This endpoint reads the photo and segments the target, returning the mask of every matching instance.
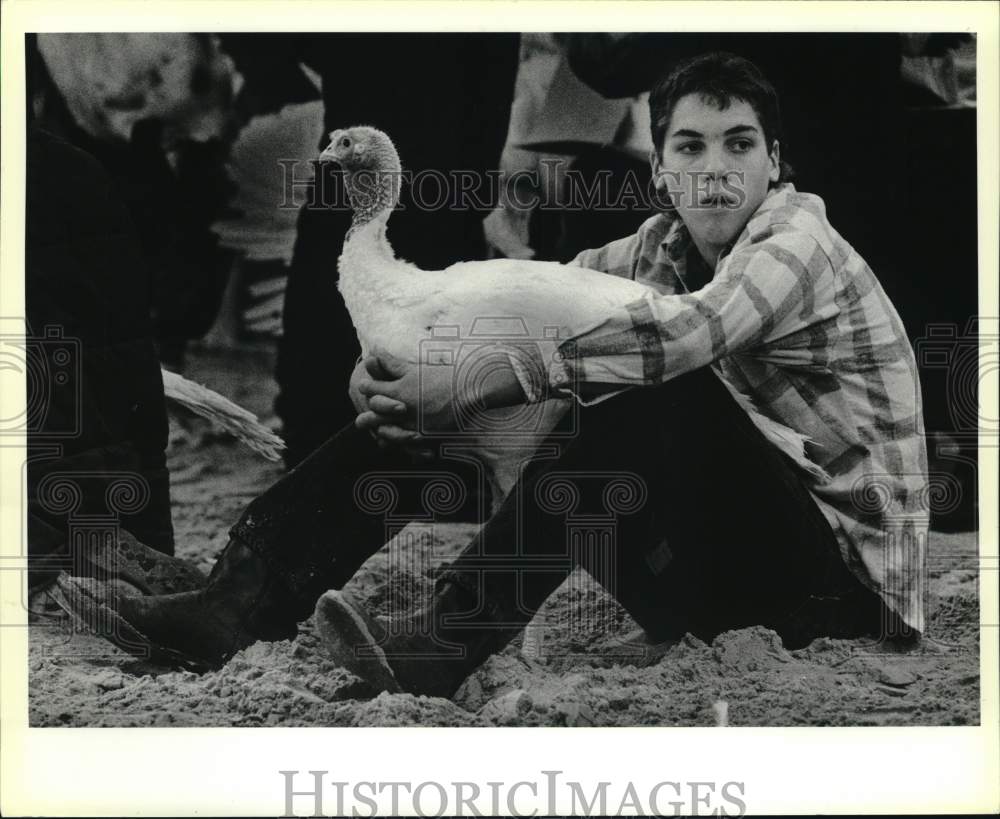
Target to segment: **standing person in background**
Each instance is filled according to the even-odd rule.
[[[43,376],[28,379],[28,423],[28,516],[29,590],[43,590],[71,560],[78,573],[87,554],[72,554],[68,531],[73,515],[97,515],[99,520],[118,519],[130,549],[152,554],[130,535],[164,554],[173,555],[174,542],[166,461],[167,417],[149,310],[151,284],[128,213],[111,178],[97,160],[61,139],[30,125],[27,134],[27,171],[25,265],[26,308],[28,324],[27,362],[29,373]],[[130,512],[117,518],[112,485],[123,480],[136,501]]]
[[[236,130],[234,103],[236,82],[231,61],[219,50],[217,38],[207,34],[165,33],[48,33],[28,36],[26,43],[28,99],[39,125],[96,158],[109,173],[129,210],[142,260],[152,279],[150,304],[154,337],[162,362],[173,370],[182,369],[187,341],[203,336],[215,318],[231,263],[231,254],[221,250],[209,226],[221,213],[232,190],[223,168],[227,147]]]
[[[471,172],[483,180],[496,165],[506,134],[518,57],[518,34],[353,34],[268,36],[267,49],[284,51],[316,71],[322,79],[326,133],[350,123],[370,123],[392,134],[414,179],[429,170],[448,179],[449,171]],[[337,261],[352,216],[347,208],[331,209],[319,204],[302,208],[285,298],[284,323],[276,373],[280,391],[275,407],[283,422],[287,465],[294,466],[356,415],[345,389],[360,353],[354,329],[337,288]],[[485,258],[481,222],[491,201],[489,187],[476,191],[485,204],[482,212],[468,206],[423,208],[416,204],[454,193],[454,186],[439,193],[439,182],[425,174],[423,186],[404,185],[400,211],[394,216],[389,238],[398,255],[424,268],[439,269],[457,261]],[[319,172],[328,176],[316,183],[333,191],[336,170],[326,165]],[[248,45],[255,35],[243,35]]]
[[[509,258],[531,258],[568,262],[582,249],[634,232],[653,212],[650,200],[648,93],[608,100],[576,78],[553,34],[522,35],[522,51],[508,133],[499,164],[511,188],[483,223],[487,241],[495,251]]]

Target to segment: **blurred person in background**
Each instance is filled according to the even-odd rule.
[[[974,34],[903,34],[902,86],[906,140],[901,169],[905,179],[902,199],[908,239],[897,245],[905,273],[892,282],[909,337],[927,354],[918,355],[929,439],[928,450],[932,472],[954,478],[962,487],[956,498],[950,493],[933,506],[935,528],[964,532],[978,527],[979,378],[977,361],[980,351],[978,316],[978,249],[976,65],[976,42]],[[930,197],[946,206],[929,206]]]
[[[113,180],[96,158],[29,123],[27,137],[25,272],[27,327],[27,466],[29,591],[45,590],[59,572],[72,564],[75,574],[87,574],[87,557],[106,553],[103,539],[97,551],[71,550],[70,521],[88,515],[96,531],[106,532],[111,519],[132,552],[149,552],[135,538],[163,554],[173,554],[174,541],[166,460],[167,422],[163,388],[150,317],[151,282],[127,208]],[[115,502],[114,486],[122,481],[132,499],[125,513]]]
[[[320,78],[324,113],[323,135],[308,159],[317,158],[327,132],[363,122],[390,132],[414,179],[425,173],[470,172],[485,183],[487,172],[495,167],[506,133],[518,59],[518,34],[457,34],[352,34],[226,35],[224,45],[242,71],[262,55],[270,65],[305,65]],[[284,301],[283,324],[276,375],[280,390],[276,405],[287,445],[286,464],[291,468],[345,425],[353,422],[356,413],[346,391],[360,351],[352,323],[337,289],[337,262],[352,215],[347,207],[326,207],[320,202],[302,207]],[[456,261],[486,257],[481,223],[487,208],[461,207],[420,208],[416,203],[436,198],[434,179],[430,183],[417,192],[404,184],[400,211],[394,216],[390,239],[397,254],[426,269],[443,268]],[[317,187],[328,191],[336,189],[337,168],[319,165]],[[276,96],[282,92],[262,77],[257,88],[269,87]],[[475,192],[489,201],[488,189]]]
[[[154,335],[162,362],[174,370],[182,368],[186,341],[203,336],[215,319],[233,255],[221,249],[209,225],[222,214],[233,187],[223,168],[228,146],[238,130],[234,101],[239,85],[232,63],[220,50],[217,38],[207,34],[158,33],[35,34],[26,38],[30,106],[39,125],[92,155],[102,164],[120,190],[137,232],[140,256],[153,277],[151,307]]]
[[[204,336],[216,322],[226,283],[237,255],[258,263],[258,290],[266,299],[284,288],[285,263],[290,262],[283,301],[276,376],[281,390],[276,405],[288,446],[285,463],[293,466],[355,416],[346,388],[359,352],[354,329],[337,289],[337,261],[351,216],[348,208],[302,207],[293,247],[251,235],[284,218],[276,189],[242,190],[228,174],[235,168],[244,189],[260,183],[264,165],[280,171],[274,160],[281,136],[274,128],[293,124],[285,145],[285,160],[314,160],[326,132],[345,125],[369,121],[393,133],[412,173],[472,172],[485,186],[504,141],[517,63],[519,37],[514,34],[224,34],[102,34],[98,35],[42,35],[28,43],[32,106],[43,125],[96,156],[120,185],[137,227],[142,253],[153,274],[153,329],[164,364],[179,369],[187,340]],[[486,256],[481,224],[486,208],[442,206],[429,211],[414,202],[434,197],[433,179],[419,193],[405,187],[401,213],[394,220],[392,240],[400,255],[428,268]],[[302,152],[311,127],[304,117],[285,116],[290,106],[307,106],[320,100],[324,114],[308,151]],[[265,149],[241,152],[248,124],[275,117],[253,134]],[[324,165],[318,185],[334,189],[336,170]],[[491,191],[479,188],[473,194],[489,204]],[[215,327],[223,339],[237,335],[230,329]],[[292,187],[309,177],[301,167]],[[427,105],[428,89],[433,89],[434,105]]]
[[[611,187],[611,202],[616,202],[625,175],[631,171],[647,182],[649,149],[648,122],[642,104],[655,80],[680,62],[700,52],[727,51],[751,60],[773,79],[782,100],[786,132],[786,151],[792,158],[797,182],[823,196],[834,219],[876,269],[897,269],[896,248],[901,215],[884,203],[896,202],[904,178],[897,154],[902,138],[902,98],[899,79],[902,44],[899,35],[777,34],[562,33],[551,35],[558,53],[556,69],[529,60],[522,63],[522,73],[533,73],[544,89],[514,106],[521,119],[511,123],[507,154],[526,149],[543,150],[562,145],[579,168],[574,184],[586,187],[602,168],[619,182]],[[577,207],[538,229],[537,242],[548,249],[545,257],[567,261],[583,248],[595,246],[594,229],[603,234],[602,220],[617,228],[617,220],[631,218],[636,225],[649,215],[648,203],[641,203],[623,218],[621,210],[599,213]],[[864,122],[865,137],[856,135],[857,124]],[[865,184],[876,175],[880,186]],[[569,191],[561,192],[567,201],[573,201]],[[491,226],[501,221],[491,214]],[[531,87],[526,79],[519,88]]]
[[[647,92],[617,99],[605,98],[576,78],[558,41],[559,35],[533,33],[522,35],[522,49],[506,142],[499,162],[506,183],[500,203],[484,221],[485,238],[493,251],[509,258],[531,258],[567,262],[585,247],[602,244],[632,232],[652,213],[648,156],[652,146],[649,131]]]

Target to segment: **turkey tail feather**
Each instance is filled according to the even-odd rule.
[[[823,482],[829,481],[830,477],[826,471],[807,457],[804,445],[811,439],[789,427],[762,414],[755,406],[750,398],[740,392],[724,378],[719,378],[733,396],[736,401],[767,439],[786,455],[794,461],[796,465]]]
[[[285,447],[283,440],[260,422],[254,414],[212,390],[163,368],[162,373],[165,396],[196,414],[213,421],[270,461],[280,460],[280,453]]]

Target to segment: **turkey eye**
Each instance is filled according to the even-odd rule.
[[[341,139],[341,143],[340,143],[343,148],[349,148],[351,143],[349,138],[345,137]]]

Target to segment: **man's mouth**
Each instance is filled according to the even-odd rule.
[[[734,197],[719,193],[702,197],[697,200],[697,207],[701,209],[734,209],[739,207],[739,203]]]

